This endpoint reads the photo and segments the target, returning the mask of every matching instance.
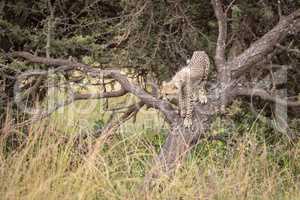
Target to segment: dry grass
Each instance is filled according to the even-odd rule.
[[[0,193],[1,199],[132,199],[297,199],[300,195],[300,182],[298,176],[300,165],[299,158],[300,146],[298,145],[289,148],[278,145],[274,146],[267,145],[255,137],[259,130],[254,128],[244,137],[240,138],[234,146],[230,147],[218,142],[200,144],[191,153],[181,168],[176,171],[172,180],[164,177],[158,180],[156,186],[150,190],[147,194],[143,194],[140,189],[145,174],[150,167],[150,161],[157,153],[163,141],[161,126],[158,119],[148,120],[145,125],[145,118],[149,118],[149,113],[145,112],[140,115],[137,128],[129,122],[112,139],[109,144],[102,143],[94,155],[85,152],[93,151],[93,138],[88,138],[84,140],[77,140],[76,134],[90,132],[92,126],[88,124],[86,129],[75,125],[79,122],[73,119],[73,125],[62,127],[63,121],[59,117],[33,125],[27,130],[28,134],[26,137],[20,137],[24,131],[12,128],[8,120],[0,139]],[[11,139],[14,134],[19,137],[20,144],[10,149]]]

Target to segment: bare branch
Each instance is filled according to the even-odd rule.
[[[76,101],[80,100],[97,99],[108,98],[119,97],[125,95],[127,92],[123,89],[119,89],[121,90],[115,91],[107,92],[99,94],[76,94],[71,98],[61,103],[56,104],[50,111],[42,111],[36,115],[33,119],[34,120],[39,120],[45,118],[49,116],[60,108],[64,107],[71,104]]]
[[[113,91],[99,94],[76,94],[71,98],[64,101],[65,102],[58,103],[52,107],[52,108],[47,111],[48,110],[41,110],[37,113],[30,119],[18,124],[17,123],[17,127],[21,127],[27,124],[30,124],[38,121],[48,117],[53,113],[59,109],[61,108],[69,105],[76,101],[81,100],[95,99],[108,98],[118,97],[126,94],[127,93],[125,90],[121,89],[117,91]]]
[[[221,103],[222,101],[221,110],[225,111],[224,110],[225,106],[227,103],[228,99],[226,90],[228,89],[228,85],[230,81],[230,71],[226,63],[225,53],[227,36],[227,17],[226,13],[223,9],[223,6],[220,0],[211,0],[215,14],[216,17],[218,22],[218,36],[216,49],[215,56],[215,63],[217,67],[217,72],[218,72],[217,76],[219,81],[221,84],[221,90],[223,91],[221,97]]]
[[[232,94],[234,95],[232,96],[249,96],[251,97],[256,96],[261,98],[264,100],[270,101],[281,105],[285,105],[291,107],[298,107],[300,106],[300,102],[298,101],[288,101],[271,95],[266,91],[262,89],[250,88],[241,88],[234,90]]]
[[[50,11],[50,15],[48,19],[47,28],[46,39],[47,37],[46,45],[45,50],[46,48],[46,57],[49,58],[50,58],[50,54],[51,40],[52,31],[54,24],[54,7],[52,5],[50,0],[48,0],[48,4]]]
[[[300,30],[300,9],[287,16],[282,18],[275,27],[255,42],[247,49],[241,54],[237,57],[228,63],[232,68],[234,72],[240,74],[239,71],[244,71],[258,62],[264,59],[268,54],[272,52],[277,44],[281,42],[284,38],[290,34],[297,34]]]
[[[215,14],[216,17],[218,21],[218,25],[219,35],[218,35],[216,51],[215,60],[216,64],[220,71],[222,71],[221,67],[223,69],[226,61],[225,56],[225,51],[227,35],[227,17],[225,12],[223,11],[222,4],[220,1],[221,0],[212,0],[211,2],[213,6]]]
[[[281,1],[279,0],[277,0],[277,5],[278,9],[279,19],[283,18],[282,17],[282,12],[281,5]]]
[[[139,102],[135,104],[129,106],[126,112],[119,118],[116,121],[112,121],[106,125],[103,129],[100,129],[96,131],[96,135],[100,135],[101,134],[102,139],[105,138],[106,138],[113,134],[113,132],[117,129],[124,123],[128,120],[132,118],[135,114],[137,114],[140,109],[144,106],[144,104],[143,102]]]
[[[231,8],[235,2],[237,0],[232,0],[228,7],[227,7],[225,12],[227,15],[228,12]]]
[[[33,63],[45,64],[46,65],[55,67],[62,66],[70,66],[74,68],[89,68],[89,66],[81,63],[75,62],[71,60],[63,59],[56,59],[41,57],[35,56],[30,53],[26,52],[17,51],[10,54],[13,57],[21,57]]]
[[[172,107],[171,104],[166,101],[157,98],[149,94],[136,84],[130,82],[125,75],[121,74],[120,70],[112,69],[107,69],[103,70],[91,67],[88,65],[73,61],[64,59],[59,59],[47,58],[35,56],[27,52],[12,52],[12,56],[16,57],[20,57],[24,58],[33,63],[38,63],[47,65],[52,66],[67,66],[74,67],[74,70],[80,70],[88,74],[93,77],[98,78],[110,78],[114,79],[119,82],[124,90],[131,93],[140,98],[142,102],[144,102],[147,106],[155,108],[160,110],[166,117],[169,123],[180,121],[180,117]]]
[[[279,44],[275,46],[277,47],[288,52],[294,53],[300,55],[300,50],[296,48],[292,48],[283,46]]]
[[[100,135],[100,137],[98,137],[95,143],[89,151],[88,154],[88,160],[93,160],[98,152],[99,149],[101,145],[108,140],[110,136],[114,134],[115,130],[116,130],[125,122],[137,114],[138,111],[142,108],[144,104],[143,102],[139,102],[139,103],[132,105],[131,106],[127,111],[127,112],[122,115],[117,121],[112,121],[106,125],[103,129],[100,129],[96,131],[95,135],[98,136]]]
[[[119,82],[125,90],[131,93],[140,98],[142,102],[143,102],[148,106],[158,109],[162,112],[163,112],[169,122],[176,122],[180,119],[178,115],[174,109],[172,108],[171,104],[167,102],[154,97],[146,92],[136,84],[130,83],[126,76],[121,74],[122,73],[115,72],[111,73],[111,77]]]
[[[123,89],[121,89],[117,91],[106,92],[98,94],[88,93],[90,94],[78,94],[80,93],[75,94],[74,98],[72,99],[76,100],[80,100],[93,99],[110,98],[115,97],[119,97],[124,95],[128,92]]]

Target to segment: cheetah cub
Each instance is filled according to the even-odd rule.
[[[179,105],[180,114],[184,121],[184,126],[188,128],[192,127],[192,123],[193,103],[195,102],[199,102],[203,104],[207,103],[207,99],[206,94],[205,87],[207,80],[209,69],[210,63],[208,55],[203,51],[195,51],[191,59],[186,66],[179,71],[175,74],[171,81],[167,82],[163,82],[161,89],[161,92],[164,98],[170,100],[174,98],[178,99]]]

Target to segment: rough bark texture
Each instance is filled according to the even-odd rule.
[[[182,124],[177,124],[170,126],[172,127],[169,135],[156,161],[161,167],[164,172],[168,172],[179,164],[181,160],[192,146],[195,140],[197,140],[206,134],[209,129],[213,114],[223,110],[221,107],[226,105],[239,96],[243,95],[250,96],[259,96],[264,99],[281,103],[285,103],[290,106],[299,106],[299,102],[289,102],[275,98],[268,94],[257,90],[253,94],[251,89],[239,88],[237,84],[242,73],[254,64],[264,59],[268,54],[272,52],[277,44],[290,34],[297,34],[300,30],[300,10],[298,10],[288,16],[282,18],[275,27],[254,43],[240,55],[231,61],[226,61],[225,53],[227,29],[226,14],[222,8],[222,3],[218,0],[212,0],[212,4],[214,8],[216,17],[218,21],[219,33],[215,57],[215,61],[218,71],[218,78],[217,83],[211,83],[213,89],[209,89],[208,94],[208,103],[205,105],[199,105],[195,108],[195,112],[192,131],[182,128]]]
[[[227,30],[227,20],[226,12],[223,11],[223,6],[220,0],[212,0],[212,5],[214,8],[219,27],[219,34],[215,56],[215,62],[217,66],[218,79],[209,81],[210,86],[208,89],[208,103],[204,105],[196,105],[193,119],[193,127],[189,129],[184,128],[183,121],[179,115],[169,102],[159,99],[148,93],[136,84],[129,81],[119,70],[111,69],[107,69],[103,70],[94,68],[84,64],[68,60],[38,57],[26,52],[16,52],[11,55],[24,58],[31,62],[44,64],[56,67],[67,66],[67,70],[80,70],[91,76],[95,77],[112,78],[119,82],[123,90],[109,94],[112,96],[130,93],[138,97],[142,103],[150,107],[157,109],[163,113],[171,127],[170,132],[162,149],[158,157],[154,159],[154,164],[153,169],[147,177],[157,176],[161,172],[165,172],[170,173],[181,161],[199,138],[206,136],[210,126],[213,115],[221,111],[220,107],[226,105],[239,96],[249,96],[253,95],[251,87],[246,89],[238,86],[239,78],[241,75],[255,64],[263,60],[267,55],[273,51],[277,44],[290,34],[297,34],[300,30],[300,10],[298,10],[288,16],[282,18],[275,27],[255,42],[247,49],[237,57],[232,60],[227,61],[225,57],[225,53]],[[267,100],[284,103],[268,94],[263,91],[258,90],[253,94]],[[287,102],[287,105],[293,106],[297,106],[300,104],[295,102]],[[78,96],[79,99],[84,98],[88,98],[88,96]]]

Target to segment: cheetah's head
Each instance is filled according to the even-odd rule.
[[[163,98],[164,99],[172,100],[172,99],[176,98],[178,93],[179,89],[174,83],[170,82],[163,82],[160,90]]]

